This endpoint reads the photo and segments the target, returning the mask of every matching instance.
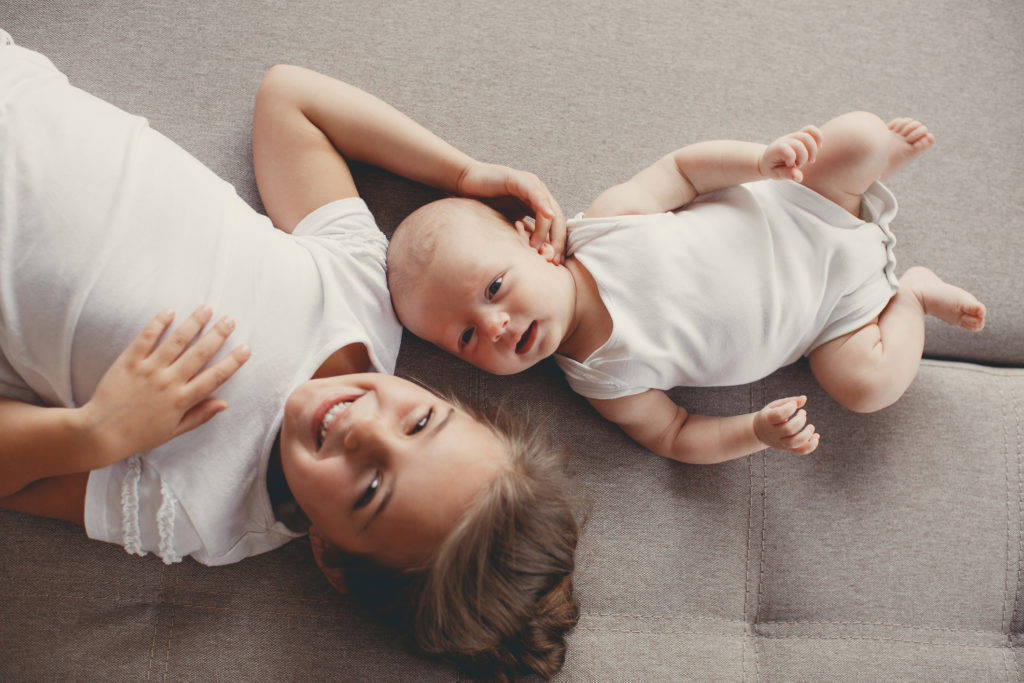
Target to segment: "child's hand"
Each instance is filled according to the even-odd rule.
[[[762,408],[755,416],[754,431],[758,439],[767,446],[800,454],[806,454],[815,450],[819,443],[820,435],[816,433],[813,425],[808,423],[806,411],[802,409],[807,400],[806,396],[779,399]]]
[[[820,130],[811,124],[796,132],[779,138],[767,146],[758,162],[758,170],[763,178],[788,179],[801,182],[803,178],[803,167],[814,162],[821,145],[822,136]]]
[[[234,328],[234,323],[225,317],[200,337],[201,328],[213,317],[209,307],[202,306],[162,341],[156,342],[170,325],[174,316],[172,311],[164,311],[151,320],[102,377],[93,395],[82,409],[99,439],[101,454],[96,454],[108,464],[160,445],[203,424],[228,406],[224,401],[210,398],[211,394],[226,381],[248,360],[250,353],[248,347],[240,346],[206,369],[201,369],[222,346]]]
[[[468,167],[458,183],[458,190],[461,194],[482,197],[512,196],[525,203],[536,215],[530,241],[531,246],[541,252],[546,244],[555,251],[556,264],[563,262],[566,237],[565,219],[560,207],[544,183],[534,174],[500,165],[478,162]]]

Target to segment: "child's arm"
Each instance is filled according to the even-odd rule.
[[[202,330],[212,313],[204,306],[164,339],[157,343],[173,319],[173,312],[165,311],[152,320],[104,374],[88,402],[79,408],[42,407],[6,399],[0,400],[0,500],[36,482],[58,476],[86,472],[103,467],[159,445],[202,424],[227,407],[223,401],[209,398],[250,356],[247,347],[238,347],[209,367],[201,369],[222,346],[234,327],[225,319],[200,336]]]
[[[714,464],[749,455],[769,447],[805,454],[814,450],[819,442],[819,436],[808,422],[805,409],[806,396],[778,399],[756,413],[726,417],[713,417],[691,414],[671,400],[663,391],[653,389],[639,394],[609,400],[587,399],[604,417],[616,423],[634,440],[657,454],[691,464]]]
[[[667,155],[626,182],[609,188],[597,198],[587,211],[585,218],[630,214],[657,213],[676,209],[687,204],[697,196],[719,189],[764,178],[802,180],[802,167],[815,161],[821,141],[821,133],[815,126],[807,126],[801,130],[782,137],[766,146],[759,143],[720,140],[692,144]]]
[[[266,211],[276,226],[290,233],[306,214],[335,199],[358,195],[346,160],[366,162],[427,185],[455,193],[483,197],[515,196],[536,212],[536,229],[530,241],[536,249],[546,240],[561,254],[565,240],[565,220],[557,203],[546,187],[535,175],[503,166],[476,161],[381,100],[354,86],[298,66],[278,65],[266,74],[256,97],[253,130],[253,153],[257,185]]]

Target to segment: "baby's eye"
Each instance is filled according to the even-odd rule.
[[[503,277],[500,276],[491,282],[487,289],[487,295],[489,299],[494,297],[497,294],[501,287],[503,282]]]
[[[470,342],[474,333],[474,328],[469,328],[462,334],[460,340],[462,345],[464,346]]]
[[[378,471],[368,487],[362,495],[356,502],[353,507],[353,510],[357,510],[362,508],[369,504],[372,500],[380,486],[381,480],[381,473]]]
[[[430,408],[427,413],[416,423],[411,431],[410,430],[410,435],[415,434],[423,429],[428,425],[431,418],[433,414],[433,408]]]

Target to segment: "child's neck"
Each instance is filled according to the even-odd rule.
[[[587,269],[577,259],[569,257],[565,262],[565,266],[571,275],[575,285],[574,307],[570,326],[558,349],[559,353],[579,362],[583,362],[608,339],[612,331],[613,325],[610,315],[601,298],[597,283]]]

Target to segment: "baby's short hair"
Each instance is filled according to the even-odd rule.
[[[493,229],[496,234],[514,235],[510,221],[498,211],[478,200],[461,197],[447,197],[426,204],[409,214],[395,229],[389,245],[387,257],[387,281],[393,300],[401,297],[406,288],[418,280],[435,259],[439,249],[445,249],[446,239],[454,239],[458,228],[464,227],[476,230]]]

